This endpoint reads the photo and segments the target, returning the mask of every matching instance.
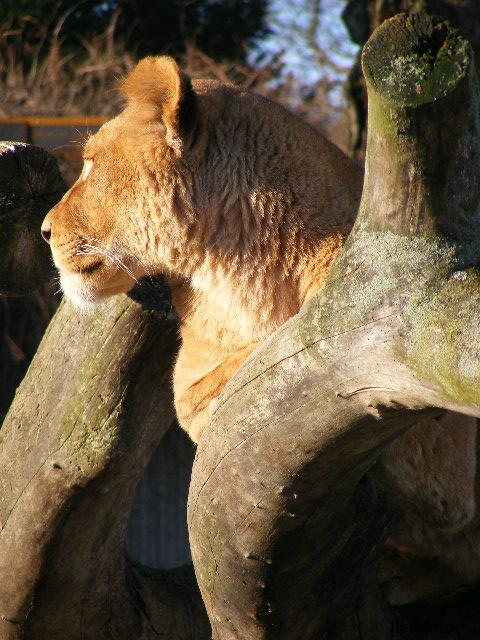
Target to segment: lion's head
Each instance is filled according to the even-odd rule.
[[[175,252],[175,240],[168,242],[182,228],[172,229],[176,215],[183,216],[181,201],[186,192],[181,167],[184,150],[192,133],[192,122],[187,122],[193,96],[189,80],[170,58],[146,58],[124,82],[123,89],[128,101],[125,110],[116,118],[105,124],[85,144],[83,171],[76,182],[43,221],[42,234],[50,243],[55,263],[60,272],[62,287],[69,298],[81,306],[87,306],[115,293],[128,291],[136,279],[158,268],[163,256],[167,270],[172,256],[162,255]],[[163,241],[152,233],[162,231]],[[153,252],[155,265],[150,264]]]
[[[141,61],[121,86],[127,101],[123,113],[101,127],[85,144],[83,174],[45,220],[41,232],[50,243],[64,293],[80,306],[88,306],[112,294],[128,291],[139,277],[158,272],[190,283],[194,289],[207,293],[218,307],[229,305],[233,326],[241,317],[246,332],[265,335],[297,311],[313,281],[317,290],[352,221],[360,191],[360,170],[314,130],[280,106],[253,93],[214,81],[189,79],[170,57],[150,57]]]

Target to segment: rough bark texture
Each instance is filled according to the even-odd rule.
[[[471,49],[466,41],[442,22],[420,15],[399,16],[383,24],[366,44],[363,63],[368,84],[370,112],[365,188],[357,223],[322,292],[253,354],[228,386],[211,423],[202,437],[194,466],[189,501],[189,523],[194,566],[216,640],[395,638],[395,622],[404,614],[389,609],[380,596],[375,576],[375,560],[384,532],[383,509],[364,476],[388,442],[421,417],[440,407],[480,417],[480,330],[477,319],[480,302],[479,256],[479,134],[477,89]],[[479,627],[471,610],[452,638],[465,640],[470,622],[478,635]]]
[[[58,201],[66,189],[55,158],[41,148],[16,142],[0,142],[0,245],[2,249],[0,256],[0,294],[19,295],[28,293],[38,288],[53,275],[53,265],[48,248],[40,237],[39,229],[44,216]]]
[[[39,229],[44,216],[63,194],[65,189],[55,158],[41,148],[14,142],[0,142],[0,368],[0,421],[2,421],[13,398],[14,392],[25,372],[56,306],[51,289],[45,283],[53,276],[53,265],[48,247],[41,239]]]
[[[146,312],[126,297],[113,299],[93,316],[81,316],[67,304],[62,304],[48,329],[1,430],[0,531],[0,637],[7,639],[101,638],[208,638],[209,631],[192,572],[187,568],[169,573],[155,572],[132,566],[124,555],[124,538],[134,488],[148,460],[173,418],[170,384],[170,372],[177,345],[177,324],[154,312]]]
[[[449,20],[451,24],[459,28],[463,34],[469,39],[475,55],[477,71],[480,67],[480,4],[475,0],[350,0],[345,7],[342,16],[353,42],[363,46],[374,30],[384,21],[401,11],[410,12],[426,12]],[[362,72],[359,55],[347,81],[346,91],[349,105],[349,121],[350,125],[349,142],[349,150],[352,156],[363,161],[364,157],[367,132],[367,95],[365,81]]]

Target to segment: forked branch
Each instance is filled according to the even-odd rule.
[[[194,468],[189,501],[189,521],[195,568],[216,640],[390,637],[390,613],[379,594],[372,567],[384,523],[368,484],[362,481],[384,446],[418,419],[442,408],[480,416],[480,333],[477,319],[480,302],[479,259],[479,139],[477,87],[469,44],[445,23],[421,14],[397,16],[380,27],[366,45],[363,59],[370,99],[369,136],[364,194],[357,223],[322,292],[282,328],[249,359],[225,390],[218,409],[200,443]]]

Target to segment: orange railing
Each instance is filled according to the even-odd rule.
[[[103,117],[88,116],[82,117],[38,117],[31,116],[27,117],[0,118],[0,137],[5,139],[5,135],[8,131],[17,133],[16,139],[27,143],[34,144],[38,133],[46,128],[51,129],[63,128],[82,131],[85,130],[97,129],[108,119]],[[21,132],[19,136],[17,132]]]
[[[83,117],[31,117],[0,118],[0,140],[19,141],[37,145],[46,149],[52,153],[58,158],[62,172],[67,182],[72,183],[76,178],[81,168],[82,160],[82,150],[83,144],[90,134],[95,132],[108,118],[87,116]]]

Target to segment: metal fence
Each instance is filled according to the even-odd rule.
[[[138,484],[129,522],[127,541],[128,554],[133,560],[157,568],[169,568],[181,565],[190,560],[187,526],[187,496],[195,450],[187,435],[176,425],[172,425],[160,444]]]

